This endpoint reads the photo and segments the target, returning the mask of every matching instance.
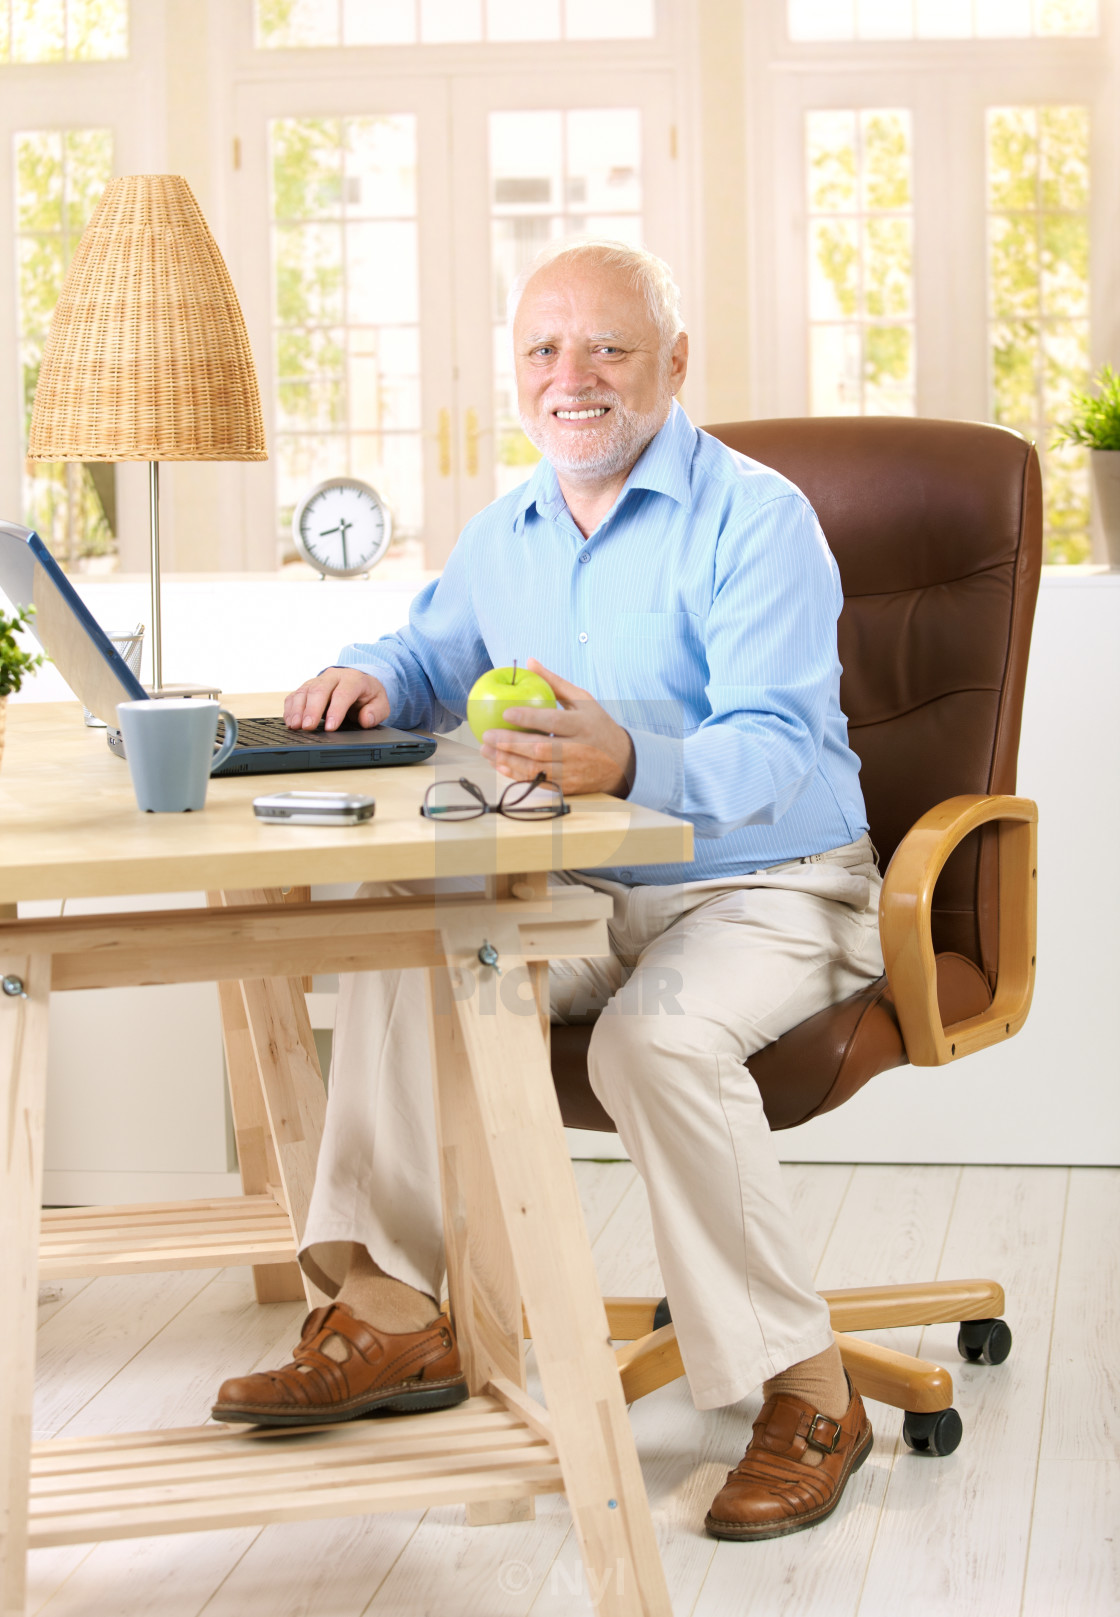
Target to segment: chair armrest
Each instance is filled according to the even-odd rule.
[[[1030,1009],[1035,975],[1037,883],[1037,805],[1030,799],[993,795],[951,797],[926,813],[905,836],[892,857],[883,884],[878,913],[885,967],[909,1061],[916,1066],[939,1066],[1017,1033]],[[931,928],[931,904],[936,880],[950,855],[968,833],[989,822],[999,822],[999,875],[998,976],[992,1004],[981,1014],[943,1028],[938,1004],[935,959]]]

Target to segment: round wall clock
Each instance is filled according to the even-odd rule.
[[[325,480],[312,488],[295,509],[292,520],[293,539],[300,555],[323,576],[346,578],[367,574],[383,557],[389,546],[392,526],[390,512],[374,489],[359,479],[341,476]]]

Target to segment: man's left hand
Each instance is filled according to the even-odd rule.
[[[519,727],[519,731],[497,729],[484,732],[481,752],[501,774],[516,780],[529,780],[542,771],[569,796],[601,791],[624,798],[632,785],[634,768],[634,747],[628,732],[614,721],[589,693],[559,677],[531,658],[526,666],[545,680],[553,691],[560,706],[556,709],[507,707],[503,716]]]

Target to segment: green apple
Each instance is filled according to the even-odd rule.
[[[543,678],[516,665],[492,669],[481,676],[472,687],[468,697],[467,716],[471,730],[480,741],[487,730],[498,729],[517,730],[521,728],[508,722],[503,718],[504,709],[516,706],[543,708],[557,708],[554,692]]]

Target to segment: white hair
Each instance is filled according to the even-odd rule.
[[[668,350],[684,330],[680,307],[680,292],[669,265],[647,249],[616,240],[585,237],[551,243],[517,274],[510,287],[507,299],[507,321],[511,328],[522,296],[529,281],[539,270],[564,259],[591,259],[602,267],[622,271],[633,287],[644,295],[650,314],[658,328],[663,348]]]

